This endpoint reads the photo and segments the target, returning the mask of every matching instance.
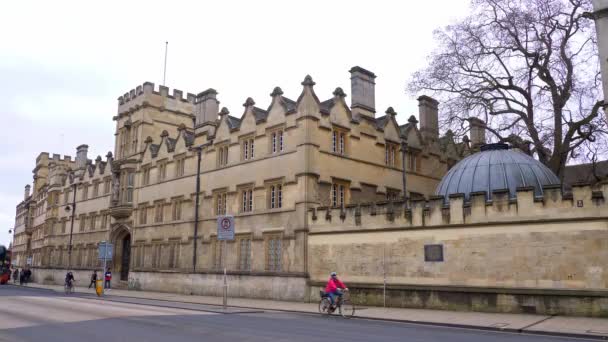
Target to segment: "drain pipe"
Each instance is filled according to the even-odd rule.
[[[199,221],[199,214],[200,192],[200,180],[201,164],[202,152],[203,148],[208,146],[212,144],[214,140],[210,140],[210,141],[204,144],[197,147],[191,148],[197,151],[197,166],[196,183],[196,187],[194,213],[194,227],[193,250],[193,257],[192,261],[193,273],[196,272],[197,254],[198,229]]]

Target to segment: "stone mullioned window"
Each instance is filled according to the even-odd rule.
[[[225,192],[220,192],[215,194],[215,206],[216,210],[215,211],[216,215],[224,215],[226,214],[227,202],[227,193]]]
[[[253,206],[253,199],[254,193],[252,188],[247,188],[249,189],[242,189],[241,192],[241,212],[252,212],[254,207]]]
[[[266,271],[277,272],[282,271],[282,238],[280,234],[268,234],[265,238]]]
[[[227,144],[216,147],[217,153],[217,166],[219,167],[226,166],[228,163],[229,150],[229,146]]]
[[[247,138],[242,140],[241,144],[242,148],[241,152],[242,160],[249,160],[254,159],[255,155],[254,143],[254,139],[252,138]]]
[[[269,186],[268,195],[269,200],[268,203],[268,207],[269,209],[273,209],[282,208],[283,200],[283,186],[280,184],[273,184]]]
[[[388,142],[385,145],[385,164],[388,166],[394,167],[396,166],[397,158],[397,153],[398,149],[397,144]]]
[[[237,238],[238,250],[238,269],[242,271],[251,271],[251,235],[246,235]]]

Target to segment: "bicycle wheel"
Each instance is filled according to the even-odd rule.
[[[345,318],[350,318],[354,316],[355,312],[355,308],[353,304],[350,300],[343,300],[339,308],[340,314]]]
[[[329,310],[331,304],[328,298],[322,298],[319,303],[319,313],[324,314],[328,314],[330,313]]]

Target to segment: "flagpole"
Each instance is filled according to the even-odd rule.
[[[167,59],[168,41],[166,41],[165,50],[164,68],[163,77],[163,86],[165,86],[166,76],[166,71]]]

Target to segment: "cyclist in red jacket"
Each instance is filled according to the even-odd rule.
[[[329,296],[333,310],[335,307],[335,297],[342,297],[343,293],[342,291],[349,291],[345,284],[338,279],[336,272],[332,272],[325,289],[325,293]]]

